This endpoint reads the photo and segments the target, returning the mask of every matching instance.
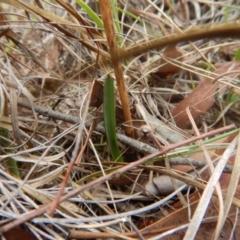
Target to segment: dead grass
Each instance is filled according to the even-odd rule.
[[[11,236],[28,239],[84,239],[116,239],[218,239],[220,233],[223,239],[236,239],[240,231],[238,218],[239,198],[238,180],[239,176],[239,160],[238,129],[232,130],[226,126],[234,122],[238,128],[239,116],[239,58],[236,54],[240,43],[238,33],[229,31],[232,26],[239,28],[238,22],[240,10],[236,1],[215,2],[207,1],[146,1],[118,1],[118,8],[112,8],[114,15],[113,21],[117,41],[112,50],[109,44],[115,36],[107,38],[104,31],[90,15],[74,1],[14,1],[1,3],[0,28],[0,62],[1,66],[0,105],[0,167],[0,199],[1,231],[8,240]],[[103,83],[108,74],[114,75],[113,69],[118,72],[116,89],[117,137],[125,163],[114,162],[109,151],[103,123]],[[163,196],[159,189],[162,184],[157,182],[159,174],[170,175],[173,189],[168,196]],[[89,0],[87,5],[101,17],[99,2]],[[167,40],[185,38],[181,42],[167,46]],[[183,185],[179,186],[175,178],[195,187],[191,189]],[[126,99],[131,117],[126,119],[126,104],[122,104]],[[153,191],[146,192],[145,183],[152,183]],[[148,125],[153,132],[143,129],[141,125]],[[213,38],[212,32],[217,29],[217,37]],[[188,41],[186,32],[193,37]],[[196,37],[198,31],[204,34]],[[119,84],[125,85],[121,91]],[[132,125],[135,131],[131,135]],[[135,140],[126,136],[135,136]],[[209,138],[203,139],[205,133]],[[55,200],[56,206],[50,204]],[[121,76],[124,81],[119,83]]]

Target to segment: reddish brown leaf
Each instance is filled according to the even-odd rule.
[[[95,80],[93,84],[94,84],[92,88],[92,91],[90,97],[90,105],[91,107],[95,107],[99,108],[103,102],[103,84],[100,82],[96,80]]]
[[[25,240],[23,239],[32,240],[36,240],[36,237],[29,231],[25,229],[19,228],[15,228],[8,231],[9,232],[4,233],[4,236],[6,240]]]
[[[165,50],[162,55],[170,61],[167,61],[163,58],[162,58],[155,63],[154,65],[159,65],[159,68],[154,72],[150,75],[154,78],[168,78],[172,75],[181,71],[181,65],[174,64],[170,63],[171,61],[171,59],[183,62],[183,52],[174,45],[169,45]]]
[[[240,70],[240,61],[236,61],[232,62],[229,62],[223,65],[208,77],[200,83],[192,93],[188,95],[185,99],[178,104],[172,112],[172,114],[178,127],[183,128],[187,128],[190,123],[188,116],[186,112],[186,109],[188,106],[194,119],[205,113],[211,108],[215,101],[215,95],[217,92],[221,95],[228,89],[227,85],[222,83],[217,82],[213,82],[211,78],[217,79],[215,78],[224,74],[224,75],[228,77],[233,78],[239,75],[239,73],[236,73],[236,70]],[[226,74],[229,70],[229,74]]]

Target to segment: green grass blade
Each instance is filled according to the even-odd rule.
[[[98,16],[86,3],[81,0],[76,0],[76,1],[80,7],[82,7],[89,17],[89,18],[93,20],[98,27],[104,29],[104,25],[102,21]]]
[[[6,158],[7,160],[7,164],[9,172],[15,176],[16,177],[20,179],[21,179],[21,175],[20,175],[18,163],[13,159],[10,157]],[[8,130],[1,127],[0,128],[0,145],[3,147],[9,147],[9,143],[8,142],[4,140],[4,138],[7,139],[9,138]]]
[[[121,33],[121,28],[119,22],[119,16],[118,7],[117,9],[118,2],[115,0],[111,0],[112,11],[115,28],[115,30],[117,33]]]
[[[119,162],[123,162],[123,159],[119,150],[116,135],[116,126],[115,105],[115,99],[114,84],[114,80],[108,76],[105,81],[104,86],[104,98],[103,107],[104,121],[107,139],[108,143],[113,159]]]

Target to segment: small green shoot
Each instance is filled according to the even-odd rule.
[[[235,55],[234,60],[240,60],[240,48],[238,48]]]
[[[104,121],[106,134],[108,143],[112,156],[114,160],[119,162],[123,162],[123,158],[122,157],[119,149],[118,146],[116,134],[116,129],[115,102],[115,101],[114,80],[109,76],[108,76],[105,81],[104,86],[104,92],[103,109]]]
[[[7,163],[9,171],[11,174],[20,179],[21,179],[21,175],[20,174],[18,165],[16,161],[10,157],[7,157]],[[9,142],[3,139],[8,139],[9,137],[8,130],[1,127],[0,128],[0,143],[2,147],[9,147]]]

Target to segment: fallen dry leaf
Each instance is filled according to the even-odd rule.
[[[239,75],[239,73],[236,73],[236,70],[240,70],[240,61],[232,61],[234,62],[229,62],[223,65],[218,69],[212,73],[204,80],[183,100],[176,106],[172,112],[172,114],[175,120],[176,124],[179,128],[187,128],[190,124],[188,116],[186,112],[186,108],[190,107],[189,108],[194,119],[204,114],[211,108],[215,101],[215,94],[218,92],[221,96],[226,91],[228,87],[226,84],[220,83],[217,81],[215,82],[211,79],[216,79],[217,76],[220,76],[229,72],[226,76],[230,78],[233,78]],[[232,74],[231,71],[235,71]]]
[[[35,235],[28,230],[20,228],[16,227],[18,228],[14,228],[5,233],[4,234],[5,239],[8,240],[21,240],[26,239],[30,240],[34,240],[38,239],[34,236]]]
[[[100,81],[96,80],[95,80],[93,84],[93,85],[90,97],[90,106],[93,107],[99,108],[103,102],[103,85]]]
[[[182,51],[174,45],[170,45],[164,50],[163,54],[163,58],[162,58],[155,63],[153,64],[155,65],[159,65],[159,68],[151,74],[152,77],[156,79],[157,78],[168,78],[177,73],[181,71],[182,69],[180,64],[173,64],[172,65],[171,60],[176,60],[180,62],[183,62],[184,55]]]
[[[194,212],[197,206],[199,201],[198,200],[185,207],[180,209],[159,220],[151,225],[141,230],[142,231],[146,231],[150,232],[155,230],[166,229],[166,227],[173,229],[181,226],[185,224],[189,223],[190,219]],[[213,197],[212,201],[209,205],[204,218],[210,218],[203,223],[202,223],[200,227],[196,236],[195,240],[212,239],[215,230],[218,217],[218,201],[217,197]],[[230,210],[229,214],[221,233],[221,237],[219,239],[223,240],[227,240],[231,239],[230,236],[233,230],[235,236],[240,236],[240,222],[238,220],[234,230],[233,228],[237,212],[235,206],[232,206]],[[174,232],[169,235],[165,237],[161,237],[161,239],[168,240],[182,240],[185,234],[185,229],[183,230]],[[240,185],[236,194],[237,198],[240,194]],[[234,238],[237,239],[239,238]]]

